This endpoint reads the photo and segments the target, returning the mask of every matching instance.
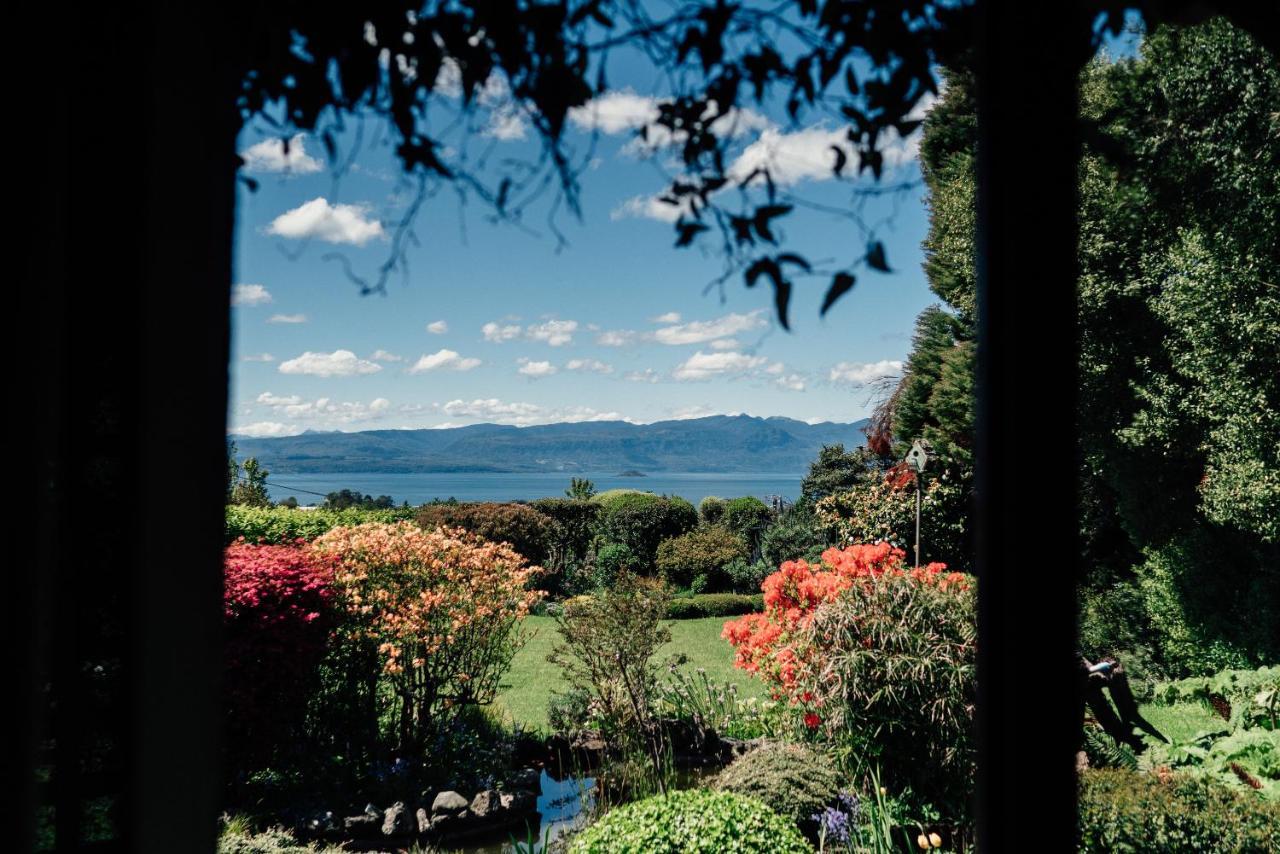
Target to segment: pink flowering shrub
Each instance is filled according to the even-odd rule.
[[[253,545],[240,541],[226,547],[224,561],[225,694],[228,712],[229,743],[239,753],[265,760],[280,747],[296,737],[303,720],[307,698],[317,678],[317,670],[336,620],[333,588],[334,562],[325,556],[311,553],[300,545]]]
[[[372,646],[390,692],[377,692],[379,720],[392,720],[399,747],[420,746],[436,727],[463,705],[490,703],[521,639],[517,624],[541,594],[527,587],[539,571],[508,545],[491,543],[460,529],[425,530],[408,521],[391,524],[374,523],[332,529],[311,544],[311,553],[336,560],[334,582],[338,600],[347,616],[339,643]]]

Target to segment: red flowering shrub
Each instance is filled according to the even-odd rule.
[[[336,618],[332,585],[334,575],[332,559],[307,552],[302,546],[256,545],[238,542],[226,547],[224,569],[225,692],[229,721],[228,742],[242,758],[266,760],[297,736],[319,665]]]
[[[909,569],[902,550],[884,543],[826,550],[819,565],[789,560],[763,582],[765,611],[726,623],[723,635],[736,649],[736,665],[758,675],[772,688],[775,698],[785,698],[796,708],[805,726],[832,740],[848,740],[863,759],[875,760],[895,785],[909,785],[955,815],[964,814],[975,760],[970,736],[976,679],[976,619],[973,578],[948,571],[942,563]]]

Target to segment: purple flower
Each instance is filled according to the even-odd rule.
[[[848,842],[850,837],[850,816],[842,810],[834,807],[826,807],[822,813],[814,814],[811,818],[818,822],[821,834],[827,839],[839,844],[844,844]]]

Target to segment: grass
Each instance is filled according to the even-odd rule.
[[[545,730],[547,726],[547,705],[553,691],[565,687],[560,669],[545,659],[559,638],[553,618],[532,616],[525,619],[524,629],[531,634],[529,641],[515,656],[510,670],[503,681],[497,704],[497,711],[523,727]],[[727,618],[713,617],[668,622],[673,640],[661,648],[658,661],[665,661],[668,657],[682,653],[689,659],[685,669],[703,668],[712,682],[732,682],[737,684],[740,697],[765,699],[766,693],[761,683],[750,675],[733,667],[733,650],[719,635]]]

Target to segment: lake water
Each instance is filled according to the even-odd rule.
[[[397,504],[406,501],[415,505],[438,499],[454,498],[460,501],[497,501],[530,500],[543,497],[563,497],[572,477],[584,477],[592,481],[598,491],[619,488],[628,488],[679,496],[696,505],[706,496],[734,497],[750,495],[764,499],[775,494],[794,502],[799,496],[802,473],[646,473],[646,477],[620,477],[617,472],[576,474],[553,472],[519,473],[485,473],[333,473],[273,474],[268,479],[270,498],[276,502],[292,496],[301,504],[320,503],[326,493],[347,489],[374,496],[390,495]]]

